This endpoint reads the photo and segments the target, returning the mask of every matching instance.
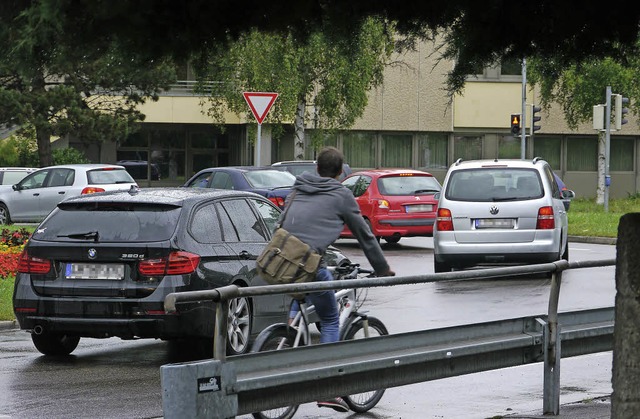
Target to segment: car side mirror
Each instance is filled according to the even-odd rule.
[[[439,200],[441,195],[441,192],[436,192],[433,196],[435,200]]]
[[[18,184],[14,184],[13,186],[12,184],[12,188],[14,191],[18,191],[22,189],[22,187]]]
[[[575,192],[571,190],[563,190],[562,193],[563,198],[567,199],[571,199],[575,198]]]

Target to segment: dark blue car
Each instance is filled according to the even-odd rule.
[[[289,172],[277,170],[271,167],[240,166],[242,167],[220,167],[203,169],[197,173],[185,183],[184,187],[195,188],[208,188],[247,191],[256,193],[265,197],[282,209],[286,198],[291,191],[296,177]]]

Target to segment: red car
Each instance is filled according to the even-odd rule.
[[[377,169],[357,172],[352,174],[343,180],[342,184],[352,191],[358,203],[363,216],[377,238],[383,238],[390,243],[397,243],[401,237],[422,236],[432,236],[438,201],[434,198],[434,194],[441,190],[441,185],[434,176],[427,172],[409,169]],[[346,238],[353,236],[346,226],[340,236]]]

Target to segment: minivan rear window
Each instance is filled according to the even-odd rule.
[[[541,179],[536,170],[521,168],[483,168],[452,171],[444,197],[451,200],[484,202],[511,201],[537,199],[545,195]]]
[[[94,203],[78,205],[62,204],[45,220],[33,234],[34,239],[45,241],[77,241],[118,242],[146,242],[165,241],[171,238],[178,223],[181,207],[170,205],[164,205],[136,203]]]
[[[408,175],[385,176],[378,179],[378,190],[384,195],[392,195],[401,196],[427,194],[439,192],[441,188],[439,183],[434,177],[421,175]]]

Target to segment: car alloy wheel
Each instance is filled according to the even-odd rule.
[[[249,348],[249,343],[251,320],[251,307],[249,299],[245,298],[237,298],[229,301],[228,328],[228,334],[227,351],[229,355],[234,355],[246,353]]]

